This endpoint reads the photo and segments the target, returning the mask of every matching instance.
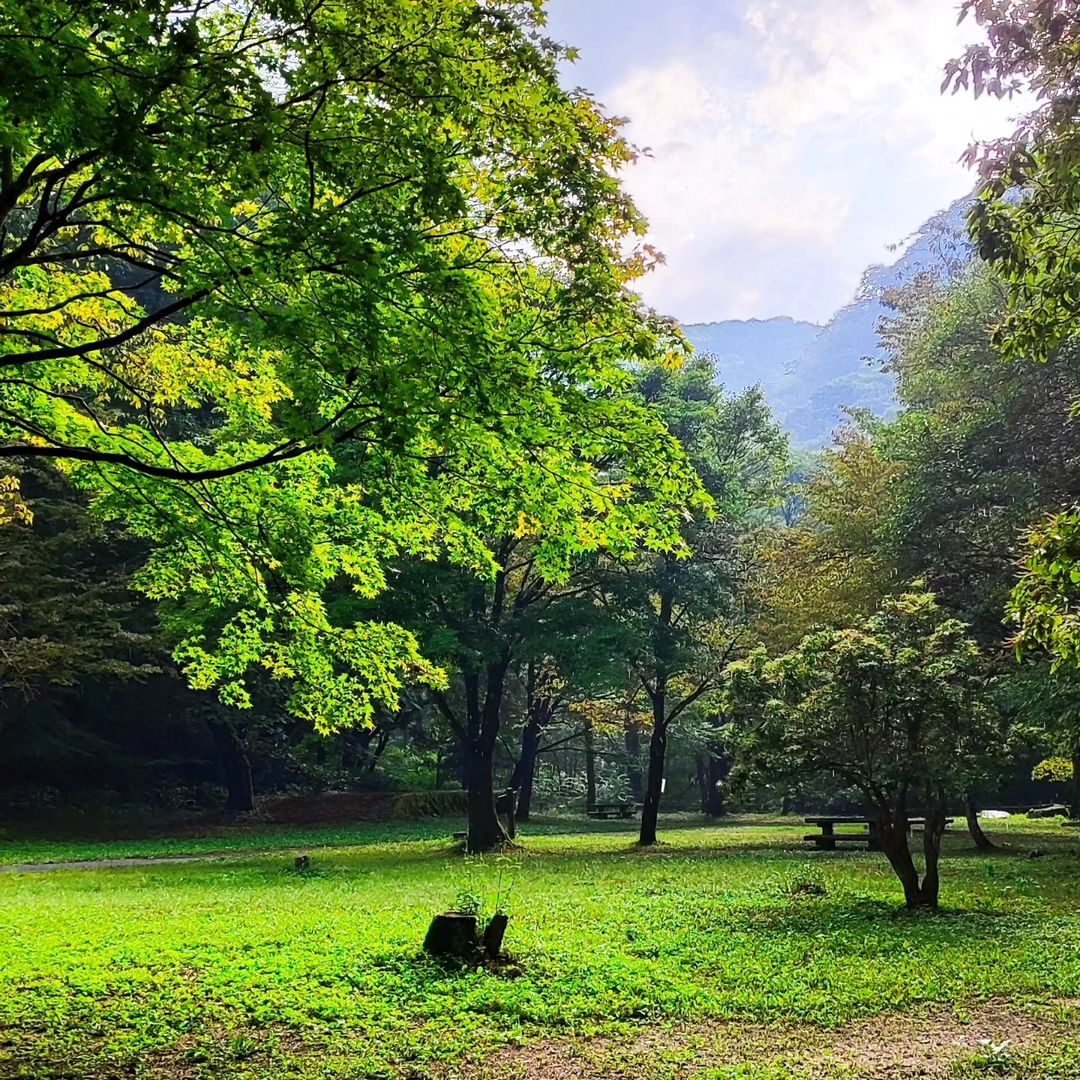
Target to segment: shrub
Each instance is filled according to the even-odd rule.
[[[468,809],[467,792],[455,789],[438,791],[402,793],[395,798],[393,817],[424,817],[457,816],[466,814]]]

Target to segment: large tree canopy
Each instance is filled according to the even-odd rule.
[[[1011,287],[1010,306],[998,330],[997,339],[1008,355],[1045,357],[1048,351],[1074,332],[1080,311],[1080,295],[1076,288],[1080,254],[1075,239],[1080,205],[1080,144],[1077,140],[1075,118],[1080,99],[1080,12],[1071,0],[963,0],[961,18],[971,14],[986,34],[986,42],[974,45],[947,66],[944,87],[1011,99],[1017,95],[1030,107],[1011,136],[970,147],[965,158],[978,170],[982,184],[981,197],[970,212],[971,233],[983,258],[994,264]]]
[[[1077,225],[1080,220],[1080,143],[1077,139],[1076,115],[1080,100],[1080,13],[1070,0],[967,0],[963,7],[986,31],[988,43],[973,46],[947,69],[946,85],[1008,97],[1020,91],[1033,106],[1011,137],[971,149],[968,158],[978,166],[983,182],[982,196],[971,213],[971,228],[982,256],[992,264],[1008,287],[1008,307],[994,335],[1007,356],[1019,360],[1052,358],[1055,348],[1067,353],[1080,325],[1080,248],[1077,244]],[[1010,610],[1018,629],[1018,645],[1045,648],[1058,664],[1080,659],[1080,631],[1074,609],[1080,573],[1080,512],[1072,508],[1037,527],[1029,538],[1025,575],[1014,593]]]
[[[590,322],[603,311],[603,333],[624,350],[648,351],[648,340],[621,293],[620,241],[641,224],[612,174],[632,153],[589,99],[561,91],[554,67],[563,52],[539,35],[538,9],[529,2],[492,6],[461,0],[425,4],[294,0],[238,4],[116,3],[7,5],[0,37],[0,228],[4,324],[0,340],[4,403],[0,456],[71,456],[123,463],[154,474],[211,476],[351,437],[381,445],[397,431],[402,411],[452,422],[458,413],[496,410],[484,395],[508,376],[529,377],[510,357],[545,347],[545,332],[564,319]],[[165,448],[175,434],[159,415],[163,405],[212,406],[228,430],[209,446]],[[495,328],[483,282],[523,260],[525,246],[553,269],[543,278],[503,276],[500,288],[531,313],[528,321]]]
[[[155,545],[139,584],[162,602],[192,682],[244,705],[244,675],[256,664],[296,683],[295,710],[323,728],[365,719],[407,679],[439,680],[407,632],[381,622],[338,625],[326,614],[322,592],[337,579],[370,596],[385,587],[384,561],[396,555],[447,556],[482,574],[495,572],[484,538],[515,532],[535,538],[541,566],[557,576],[577,550],[677,547],[680,515],[698,496],[679,449],[649,412],[622,399],[632,364],[660,361],[677,345],[665,327],[643,315],[626,285],[649,256],[624,244],[642,225],[614,175],[633,152],[588,97],[560,89],[555,67],[567,53],[542,35],[542,8],[532,3],[257,0],[239,4],[114,3],[7,5],[0,31],[0,457],[58,457],[98,499],[97,506]]]

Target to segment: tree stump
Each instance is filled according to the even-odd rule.
[[[490,960],[497,960],[501,954],[502,944],[509,918],[506,914],[497,913],[491,917],[484,931],[483,938],[484,949]]]
[[[424,951],[435,956],[452,956],[464,959],[473,958],[479,947],[477,932],[477,919],[476,915],[453,912],[445,912],[434,917],[426,934],[423,945]]]

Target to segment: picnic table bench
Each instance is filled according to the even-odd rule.
[[[838,842],[847,843],[865,843],[870,851],[880,850],[877,822],[875,818],[844,816],[815,816],[804,818],[805,824],[818,826],[820,832],[804,836],[804,841],[811,842],[820,850],[835,850]],[[925,817],[908,817],[908,831],[925,827]],[[855,832],[836,832],[835,827],[839,825],[865,825],[866,829]],[[946,828],[950,826],[954,819],[948,817],[945,822]]]
[[[597,803],[587,809],[587,815],[594,819],[604,819],[611,818],[626,819],[634,817],[638,811],[637,804],[626,802],[618,802],[614,803]]]

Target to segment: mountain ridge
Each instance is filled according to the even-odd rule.
[[[873,264],[864,271],[854,297],[822,325],[780,314],[772,317],[687,324],[681,329],[695,348],[715,355],[721,382],[734,392],[757,384],[796,447],[815,450],[830,444],[848,409],[864,409],[887,419],[896,412],[893,376],[880,369],[886,355],[878,331],[881,320],[895,317],[883,300],[884,293],[928,271],[944,279],[956,274],[973,256],[963,220],[972,198],[966,195],[927,220],[911,237],[908,245],[892,264]]]

